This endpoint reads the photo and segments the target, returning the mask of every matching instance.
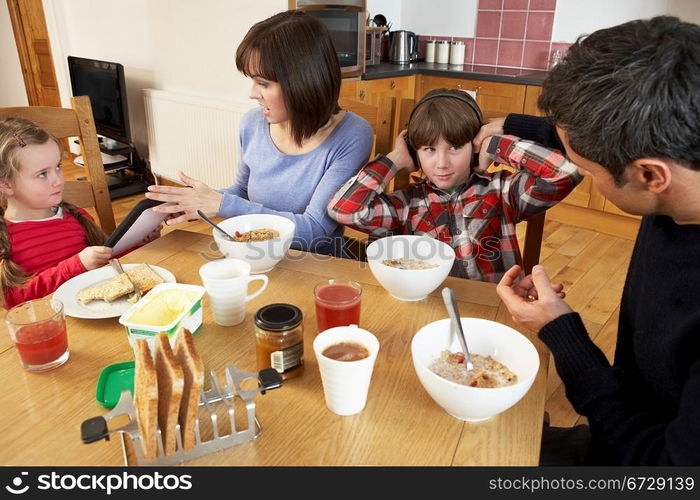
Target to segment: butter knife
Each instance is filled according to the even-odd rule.
[[[134,303],[141,299],[142,295],[140,288],[126,273],[117,258],[112,258],[109,262],[112,268],[116,270],[118,274],[125,274],[126,278],[132,285],[134,292],[126,299],[130,302]]]

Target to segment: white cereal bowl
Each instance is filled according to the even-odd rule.
[[[440,285],[448,275],[455,259],[455,252],[448,244],[426,236],[412,235],[398,235],[381,238],[368,245],[366,253],[370,269],[376,279],[394,298],[404,301],[417,301],[423,299]],[[396,268],[383,264],[383,260],[408,258],[421,260],[439,265],[435,268],[415,270],[407,270]]]
[[[217,224],[230,235],[234,235],[236,231],[243,233],[258,229],[274,229],[280,233],[279,237],[271,240],[252,242],[235,242],[222,237],[216,229],[211,230],[220,251],[228,258],[242,259],[251,265],[251,273],[260,273],[270,271],[284,256],[290,247],[295,233],[295,223],[287,218],[270,214],[249,214],[228,218]]]
[[[472,387],[452,382],[434,373],[429,367],[444,349],[448,349],[453,352],[461,352],[459,340],[450,331],[450,318],[430,323],[421,328],[414,336],[411,347],[412,356],[415,370],[422,385],[435,402],[455,418],[466,421],[478,421],[485,420],[506,410],[517,403],[529,390],[537,374],[539,367],[539,356],[535,347],[524,335],[505,325],[484,319],[462,317],[461,321],[470,352],[490,356],[505,365],[517,375],[517,383],[511,386],[496,388],[482,388]]]

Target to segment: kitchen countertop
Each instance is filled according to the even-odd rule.
[[[462,65],[454,65],[434,63],[419,62],[407,64],[395,64],[383,62],[377,65],[368,66],[360,79],[369,80],[406,76],[417,74],[430,75],[457,78],[472,79],[528,85],[541,85],[549,72],[544,71],[510,68],[504,68],[466,64]]]

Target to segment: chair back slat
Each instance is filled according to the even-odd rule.
[[[75,137],[80,135],[80,129],[76,112],[72,109],[60,108],[41,106],[33,106],[31,107],[10,107],[0,108],[0,118],[13,117],[23,118],[33,122],[56,137],[60,139],[68,137]]]

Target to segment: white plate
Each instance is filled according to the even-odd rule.
[[[99,300],[93,301],[85,305],[81,304],[77,299],[78,292],[88,287],[93,286],[113,278],[118,274],[110,265],[101,268],[89,271],[74,277],[64,283],[55,291],[53,297],[63,302],[65,314],[70,317],[89,319],[98,319],[118,317],[129,309],[133,304],[127,301],[126,296],[109,303]],[[176,277],[169,271],[161,267],[149,265],[166,283],[176,283]],[[140,264],[123,264],[124,269],[128,271]]]

